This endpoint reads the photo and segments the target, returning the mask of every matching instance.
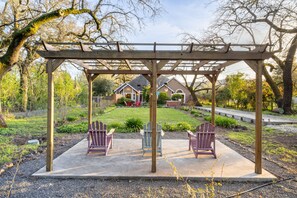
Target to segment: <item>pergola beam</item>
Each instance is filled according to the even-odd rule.
[[[152,62],[149,60],[141,60],[142,64],[147,67],[151,72],[152,70],[153,65]]]
[[[226,67],[236,63],[240,61],[228,61],[224,63],[223,63],[218,66],[214,67],[214,71],[215,69],[217,71],[222,69]]]
[[[201,67],[202,67],[206,64],[210,62],[211,61],[201,61],[193,67],[192,70],[197,70]],[[230,43],[226,45],[221,49],[218,51],[221,52],[225,53],[229,52],[231,44],[232,43]]]
[[[75,64],[80,66],[83,67],[83,68],[88,70],[89,68],[90,70],[90,66],[84,63],[83,61],[75,59],[69,59],[66,61],[68,61]]]
[[[111,70],[112,66],[105,60],[96,59],[98,60],[96,61],[100,63],[109,70]]]
[[[66,60],[64,59],[52,59],[48,61],[46,65],[46,72],[51,72],[49,71],[53,72]],[[51,67],[51,70],[49,70],[49,67]]]
[[[198,63],[194,66],[193,67],[192,69],[193,71],[198,69],[208,63],[210,61],[202,61]]]
[[[95,69],[93,70],[87,70],[87,73],[92,74],[141,74],[143,75],[148,74],[152,74],[152,71],[148,70],[99,70]],[[186,71],[180,70],[173,70],[175,71],[167,70],[161,70],[157,72],[158,74],[169,75],[169,74],[176,75],[193,75],[198,74],[203,75],[216,73],[217,72],[209,71],[198,71],[184,70]]]
[[[161,70],[169,61],[170,60],[162,60],[158,62],[157,65],[157,71]]]
[[[177,60],[171,68],[171,71],[174,71],[176,67],[178,67],[182,61],[183,60]]]
[[[123,52],[123,51],[119,42],[116,42],[117,50],[119,52]],[[131,65],[129,61],[129,60],[126,59],[124,60],[127,66],[131,71],[132,69]]]
[[[261,60],[266,59],[271,57],[273,53],[269,52],[265,52],[261,53],[254,51],[230,51],[226,53],[215,51],[194,51],[191,53],[183,53],[175,51],[159,51],[155,52],[149,51],[127,51],[119,52],[115,51],[99,50],[95,50],[88,52],[83,52],[80,50],[63,50],[59,51],[38,51],[38,54],[45,58],[50,59],[90,59],[119,60],[126,60],[124,59],[133,60],[198,60],[202,61],[206,60],[211,61],[220,61],[243,60]]]

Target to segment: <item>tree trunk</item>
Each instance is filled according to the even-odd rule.
[[[291,107],[292,103],[293,86],[292,77],[292,68],[294,57],[296,52],[297,44],[297,33],[292,41],[292,42],[287,55],[284,68],[283,69],[283,77],[284,93],[283,104],[284,114],[292,114],[293,112]]]
[[[78,10],[76,9],[71,8],[67,9],[60,9],[53,11],[49,13],[46,13],[37,18],[32,20],[29,24],[22,29],[17,31],[14,33],[11,41],[4,55],[0,57],[0,80],[14,65],[18,60],[19,58],[19,54],[21,49],[28,38],[36,34],[40,27],[44,24],[58,18],[65,17],[72,14],[75,15],[79,15],[85,13],[91,13],[91,10],[87,9],[82,9]]]
[[[6,123],[3,115],[1,113],[0,116],[0,128],[7,128],[7,124]]]
[[[278,105],[278,108],[282,108],[282,103],[278,102],[282,100],[282,96],[280,91],[278,87],[275,82],[270,75],[267,70],[265,66],[263,69],[263,74],[266,80],[266,81],[269,85],[274,95],[276,104]]]
[[[197,97],[196,92],[192,90],[189,90],[193,101],[195,106],[202,106],[202,105],[199,101]]]
[[[25,112],[27,111],[28,103],[28,71],[26,62],[25,60],[25,64],[21,64],[20,67],[20,93],[22,98],[21,111]]]

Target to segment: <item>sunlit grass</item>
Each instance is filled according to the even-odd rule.
[[[94,120],[99,120],[107,124],[116,123],[114,122],[124,123],[127,119],[132,118],[137,118],[142,119],[143,123],[147,123],[149,120],[149,108],[118,108],[114,110],[106,113],[105,114],[94,117]],[[162,125],[162,124],[166,123],[171,124],[175,124],[179,122],[186,122],[195,127],[196,126],[200,124],[200,122],[190,116],[185,114],[182,112],[175,109],[165,108],[158,108],[157,111],[157,122]]]

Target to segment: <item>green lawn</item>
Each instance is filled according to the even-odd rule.
[[[5,118],[9,128],[0,128],[0,166],[6,162],[9,162],[19,157],[20,154],[24,155],[39,147],[36,145],[16,145],[16,141],[21,139],[25,140],[32,139],[38,139],[46,136],[47,125],[46,118],[46,115],[36,116],[25,118],[16,119],[14,118]],[[148,122],[149,118],[149,108],[120,108],[110,107],[106,109],[104,114],[99,115],[99,109],[94,109],[93,114],[93,120],[98,120],[102,121],[107,124],[118,123],[123,125],[128,118],[140,118],[144,123]],[[158,123],[163,124],[176,124],[181,122],[185,122],[189,123],[193,128],[201,123],[190,116],[185,114],[180,111],[174,109],[160,108],[158,111],[157,119]],[[87,115],[86,108],[72,108],[67,112],[67,117],[74,117],[78,120],[64,125],[79,124],[83,124],[84,128],[83,132],[87,132]],[[59,117],[59,112],[56,111],[54,116]],[[55,133],[55,136],[61,136],[61,134]],[[57,117],[55,120],[57,121]]]
[[[149,121],[149,108],[118,108],[114,110],[99,116],[94,117],[93,120],[99,120],[107,124],[116,123],[114,122],[124,123],[127,119],[132,118],[139,118],[145,123]],[[178,110],[166,108],[158,108],[157,113],[157,122],[160,124],[168,123],[169,124],[175,124],[179,122],[186,122],[190,124],[190,125],[194,127],[201,124],[198,120]]]

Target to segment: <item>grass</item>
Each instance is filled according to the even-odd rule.
[[[275,155],[279,156],[280,160],[284,162],[295,163],[296,163],[296,161],[297,151],[286,148],[283,146],[277,143],[272,142],[268,141],[263,141],[263,151],[268,155]]]
[[[274,129],[267,127],[263,127],[263,135],[262,148],[264,153],[269,156],[273,155],[273,156],[277,157],[280,161],[292,163],[296,163],[296,161],[297,151],[293,149],[287,148],[286,149],[286,145],[280,144],[282,143],[272,141],[273,137],[280,136],[280,135],[285,136],[289,138],[295,134],[287,134],[284,132],[280,132],[275,129]],[[229,132],[227,135],[230,139],[231,140],[250,147],[254,147],[255,139],[255,134],[254,130],[247,130],[249,131],[235,132]]]
[[[149,108],[118,108],[114,110],[93,118],[95,120],[99,120],[107,124],[118,123],[124,123],[127,119],[134,118],[139,118],[141,119],[143,123],[147,123],[149,120]],[[184,114],[184,113],[174,109],[164,108],[158,108],[157,111],[157,122],[162,125],[163,124],[167,123],[168,124],[175,124],[179,122],[185,122],[189,123],[192,127],[195,127],[200,124],[200,122],[188,115]]]

